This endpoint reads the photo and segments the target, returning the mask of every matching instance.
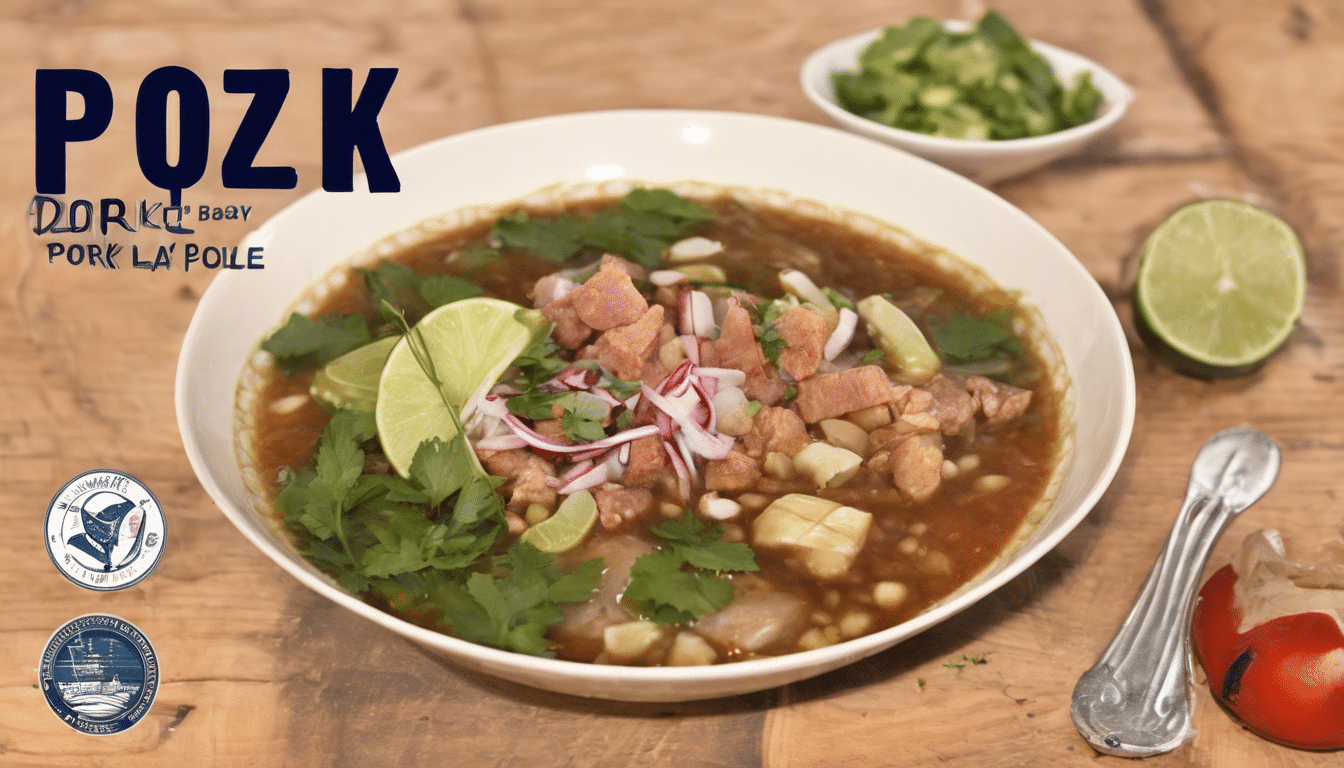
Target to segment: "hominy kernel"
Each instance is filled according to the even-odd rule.
[[[287,415],[296,411],[303,406],[310,400],[310,396],[306,394],[296,394],[281,398],[271,403],[270,410],[274,413],[282,415]]]
[[[846,638],[857,637],[867,633],[871,629],[873,622],[872,616],[865,612],[857,611],[849,613],[842,617],[838,625],[841,635]]]
[[[968,454],[959,458],[956,462],[960,470],[964,472],[971,472],[979,468],[981,460],[977,454]]]
[[[921,536],[928,531],[928,525],[923,522],[916,522],[909,527],[909,533],[914,536]]]
[[[823,611],[814,611],[811,617],[811,622],[816,625],[823,626],[830,624],[834,622],[834,618],[830,613]]]
[[[828,642],[828,644],[833,644],[838,643],[841,639],[841,633],[838,627],[832,625],[824,628],[822,631],[825,638]]]
[[[919,566],[920,570],[930,574],[945,575],[952,573],[952,564],[950,558],[942,552],[938,551],[930,551],[925,554]]]
[[[904,583],[892,581],[886,581],[876,584],[873,590],[873,600],[880,607],[887,610],[892,610],[899,607],[908,598],[909,590]]]
[[[747,536],[745,530],[741,525],[731,524],[725,524],[723,528],[722,541],[733,543],[745,541]]]
[[[551,510],[540,504],[535,503],[528,506],[524,516],[526,523],[530,526],[534,526],[550,517]]]
[[[945,459],[942,464],[941,471],[941,475],[944,480],[950,480],[956,477],[959,473],[959,467],[953,461]]]
[[[903,554],[910,555],[914,554],[919,548],[919,541],[913,537],[908,536],[900,541],[897,546],[898,551]]]
[[[994,474],[978,477],[974,482],[974,487],[977,492],[993,492],[1001,490],[1009,486],[1010,480],[1007,476]]]
[[[823,603],[827,608],[834,609],[839,605],[841,598],[839,592],[833,589],[827,589],[823,595]]]
[[[737,501],[746,509],[757,510],[765,508],[770,502],[770,497],[757,493],[744,493],[737,497]]]
[[[824,632],[821,629],[813,627],[806,631],[798,640],[798,648],[805,651],[825,647],[832,644],[826,637]]]
[[[670,502],[660,502],[660,513],[665,517],[675,519],[683,517],[683,506]]]

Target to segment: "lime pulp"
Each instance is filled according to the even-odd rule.
[[[1211,199],[1188,204],[1174,211],[1154,230],[1145,244],[1137,275],[1134,299],[1140,331],[1180,368],[1196,374],[1225,375],[1247,372],[1276,351],[1287,339],[1303,309],[1306,280],[1305,261],[1301,244],[1292,228],[1276,216],[1248,204],[1233,200]]]
[[[382,369],[374,414],[380,442],[391,466],[403,477],[408,476],[410,464],[421,442],[437,437],[448,442],[458,433],[448,404],[459,411],[458,418],[467,420],[479,395],[483,395],[528,344],[549,332],[550,324],[536,312],[506,301],[490,298],[474,298],[449,303],[430,312],[411,331],[423,339],[435,374],[443,386],[441,392],[421,365],[405,338],[396,344]]]

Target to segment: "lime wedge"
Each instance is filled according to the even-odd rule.
[[[452,417],[443,398],[461,411],[463,421],[470,416],[474,397],[487,391],[525,347],[548,332],[551,324],[535,310],[525,310],[516,304],[492,298],[473,298],[447,304],[427,314],[412,330],[422,336],[437,375],[445,387],[442,396],[421,366],[404,338],[390,352],[379,381],[375,417],[380,442],[391,466],[403,477],[408,477],[410,464],[421,442],[437,436],[446,442],[457,434]]]
[[[309,393],[316,399],[323,401],[339,409],[368,412],[375,411],[379,380],[385,363],[393,347],[401,340],[395,336],[381,339],[358,348],[330,362],[317,372]]]
[[[1306,279],[1305,262],[1301,243],[1290,226],[1270,213],[1239,201],[1212,199],[1188,204],[1171,213],[1147,239],[1138,270],[1134,295],[1137,323],[1147,342],[1178,369],[1199,376],[1230,376],[1249,372],[1281,346],[1288,337],[1303,309]]]
[[[598,509],[594,498],[588,490],[581,490],[564,498],[554,515],[527,529],[520,535],[519,540],[531,544],[546,553],[559,553],[573,548],[582,542],[598,519]]]

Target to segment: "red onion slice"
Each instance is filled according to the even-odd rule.
[[[711,338],[716,328],[714,321],[713,305],[708,295],[700,291],[691,291],[689,304],[692,321],[692,331],[697,337]]]
[[[684,334],[679,337],[688,360],[696,366],[700,365],[700,357],[699,340],[694,334]]]
[[[608,478],[607,467],[603,464],[595,464],[582,473],[578,475],[557,490],[557,494],[566,495],[592,488],[607,482]]]

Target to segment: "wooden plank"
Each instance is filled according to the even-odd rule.
[[[1035,0],[996,3],[1026,34],[1095,57],[1137,88],[1140,97],[1115,134],[1068,161],[997,188],[1069,245],[1106,290],[1130,332],[1129,288],[1142,238],[1174,206],[1202,195],[1244,198],[1280,212],[1301,231],[1309,251],[1311,283],[1306,312],[1286,351],[1252,377],[1210,384],[1177,375],[1151,359],[1132,335],[1141,412],[1126,464],[1089,519],[1040,563],[965,613],[889,651],[818,679],[751,696],[678,705],[629,705],[552,695],[468,673],[304,590],[245,541],[209,502],[183,457],[172,408],[174,365],[184,330],[213,273],[116,271],[49,263],[21,218],[32,195],[32,71],[39,67],[86,67],[105,75],[121,101],[106,137],[71,149],[72,192],[161,200],[135,167],[129,103],[142,76],[163,63],[182,63],[205,77],[212,96],[212,158],[220,158],[247,103],[218,87],[224,68],[285,67],[293,73],[290,97],[259,161],[297,167],[300,189],[268,192],[223,190],[212,175],[188,194],[195,205],[251,204],[251,220],[199,223],[201,242],[227,244],[320,182],[320,148],[316,139],[321,66],[400,67],[396,90],[380,121],[390,150],[500,121],[582,110],[639,107],[732,109],[827,122],[796,88],[796,69],[808,52],[833,39],[920,13],[973,19],[982,3],[924,1],[683,0],[672,5],[524,0],[472,0],[447,10],[430,0],[388,4],[351,0],[311,14],[300,5],[258,0],[191,7],[163,0],[55,4],[25,0],[0,10],[0,135],[13,150],[0,181],[0,311],[0,573],[0,764],[7,765],[596,765],[1072,765],[1095,756],[1068,722],[1071,685],[1109,640],[1168,530],[1195,450],[1217,429],[1246,422],[1273,435],[1284,449],[1284,473],[1271,495],[1236,522],[1213,556],[1223,563],[1247,531],[1270,524],[1311,543],[1337,538],[1344,395],[1344,312],[1335,300],[1344,234],[1344,172],[1339,153],[1344,106],[1335,72],[1344,43],[1344,19],[1328,0],[1055,4]],[[156,575],[125,594],[98,595],[67,584],[47,562],[38,521],[53,491],[75,473],[97,466],[118,466],[147,482],[169,509],[170,545]],[[164,684],[148,720],[124,735],[98,739],[73,733],[49,713],[34,686],[41,644],[63,621],[90,610],[118,613],[145,629],[164,661]],[[1153,765],[1327,765],[1340,758],[1280,749],[1240,729],[1197,686],[1196,740]],[[149,249],[167,240],[142,232],[135,241]]]

